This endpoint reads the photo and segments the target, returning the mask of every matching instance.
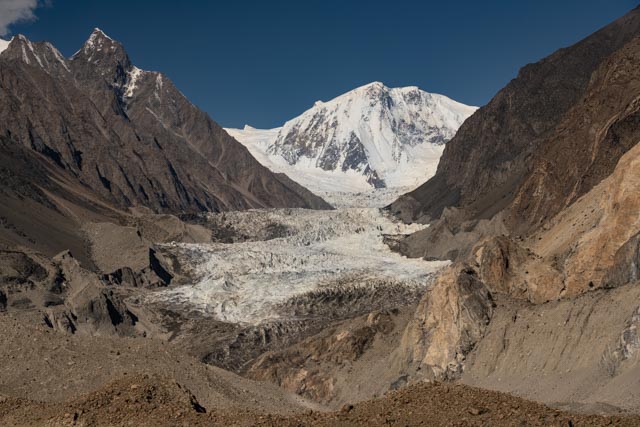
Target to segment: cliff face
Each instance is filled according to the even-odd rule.
[[[640,34],[640,10],[636,10],[572,47],[561,50],[536,64],[528,66],[486,106],[464,123],[459,132],[447,146],[435,177],[413,192],[403,196],[390,206],[391,211],[406,220],[431,221],[432,227],[405,240],[399,247],[407,255],[455,259],[465,257],[479,240],[494,235],[506,234],[515,237],[525,237],[545,227],[556,215],[593,189],[601,181],[612,174],[620,158],[636,144],[640,88],[635,64],[640,56],[640,41],[634,37]]]
[[[456,135],[446,146],[435,177],[414,191],[402,197],[390,206],[392,212],[406,220],[435,221],[446,207],[463,208],[466,212],[465,217],[470,219],[489,218],[511,203],[529,174],[536,170],[535,163],[552,154],[543,148],[548,145],[569,112],[587,95],[596,70],[614,53],[640,34],[640,10],[636,9],[613,23],[573,46],[560,50],[537,63],[525,66],[518,75],[485,106],[481,108],[464,123]],[[583,193],[607,172],[603,169],[582,187]],[[574,159],[566,151],[557,160],[561,161]],[[575,145],[586,148],[587,141],[576,139]],[[613,168],[610,164],[606,169],[610,173]]]

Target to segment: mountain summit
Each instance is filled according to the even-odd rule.
[[[373,187],[377,188],[410,186],[418,184],[433,174],[444,145],[455,133],[464,120],[474,112],[476,108],[459,103],[441,95],[428,93],[416,87],[390,88],[377,81],[355,89],[327,102],[317,101],[313,107],[297,117],[285,123],[282,128],[262,132],[246,126],[244,130],[229,129],[229,132],[246,145],[259,160],[272,169],[285,171],[304,185],[320,190],[342,189],[347,190],[361,190]],[[317,177],[322,177],[329,183],[327,187],[318,188]]]

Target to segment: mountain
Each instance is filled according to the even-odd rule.
[[[257,167],[247,151],[184,100],[164,76],[135,68],[121,46],[98,30],[72,59],[63,58],[51,45],[15,37],[0,57],[0,153],[0,346],[2,389],[0,416],[4,424],[117,423],[133,413],[168,425],[178,420],[224,422],[226,407],[249,414],[246,424],[342,424],[419,423],[489,425],[534,424],[638,425],[640,362],[640,64],[640,11],[639,7],[584,40],[525,67],[491,102],[474,113],[447,144],[435,177],[382,210],[371,208],[326,210],[268,209],[227,210],[295,201],[273,179],[304,200],[312,195],[286,178]],[[264,158],[279,158],[293,170],[316,145],[300,144],[301,154],[274,143],[288,131],[246,129],[242,132],[264,148]],[[349,150],[329,173],[313,165],[318,186],[339,185],[331,174],[372,188],[362,170],[341,171]],[[275,413],[312,409],[342,409],[337,413],[314,411],[282,420]],[[375,113],[356,130],[362,147],[372,120],[380,118]],[[553,406],[552,411],[490,390],[509,393]],[[334,157],[322,151],[313,158],[329,165]],[[64,246],[72,249],[53,256],[40,253]],[[300,400],[267,385],[266,381],[301,396]],[[316,135],[343,135],[336,125]],[[96,266],[90,269],[75,257],[76,251]],[[292,155],[294,166],[272,148]],[[274,200],[266,200],[265,187],[274,191]],[[246,182],[264,171],[263,180]],[[142,186],[147,197],[134,194]]]
[[[389,207],[392,212],[407,221],[431,222],[429,229],[407,239],[400,246],[407,255],[443,258],[455,258],[468,252],[478,236],[497,234],[528,235],[543,227],[562,210],[576,201],[612,173],[620,157],[633,146],[633,121],[636,107],[634,97],[637,92],[632,76],[633,72],[622,55],[634,57],[632,41],[640,35],[640,12],[636,9],[573,46],[558,51],[537,63],[525,66],[514,79],[489,102],[465,122],[457,134],[447,145],[435,176],[417,189],[401,197]]]
[[[391,209],[403,219],[427,222],[438,218],[446,207],[464,208],[470,218],[489,218],[513,201],[518,188],[534,166],[534,159],[542,154],[542,145],[549,144],[561,121],[586,94],[594,71],[612,54],[638,35],[640,19],[635,10],[571,47],[562,49],[536,63],[524,66],[515,78],[488,103],[467,120],[446,147],[434,177],[393,204]],[[560,159],[575,162],[579,153],[566,151]],[[608,173],[619,156],[609,161]]]
[[[14,37],[0,56],[0,171],[4,184],[0,192],[0,216],[4,225],[0,232],[0,243],[33,245],[50,256],[69,247],[77,254],[85,253],[78,225],[89,219],[119,218],[130,208],[148,208],[154,212],[175,214],[273,207],[330,208],[325,202],[283,176],[276,175],[256,161],[246,148],[233,139],[205,113],[192,104],[163,73],[142,70],[134,66],[123,46],[96,28],[81,49],[70,58],[64,58],[50,42],[35,43],[20,35]]]
[[[416,87],[388,88],[378,81],[355,89],[328,102],[319,101],[310,109],[276,129],[260,130],[247,126],[243,129],[226,129],[229,133],[246,145],[255,157],[270,169],[287,173],[290,177],[313,190],[324,191],[359,191],[371,188],[396,187],[413,187],[432,175],[446,142],[452,138],[460,126],[476,109],[454,101],[444,96],[425,92]]]

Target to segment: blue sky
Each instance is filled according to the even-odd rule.
[[[468,104],[483,105],[527,63],[535,61],[586,36],[635,7],[638,0],[435,1],[377,0],[236,1],[88,0],[48,0],[46,5],[35,10],[36,21],[17,23],[9,27],[11,34],[22,33],[33,40],[50,40],[66,55],[72,55],[96,26],[124,44],[134,63],[143,69],[163,71],[189,98],[224,126],[239,127],[246,123],[259,127],[274,127],[310,108],[316,100],[327,100],[358,86],[373,81],[381,81],[390,86],[416,85],[427,91],[441,93]],[[14,0],[32,4],[39,0]]]

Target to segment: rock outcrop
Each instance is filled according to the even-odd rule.
[[[463,370],[463,364],[467,356],[481,339],[493,313],[493,304],[492,297],[488,290],[478,278],[476,272],[469,267],[454,266],[441,273],[436,282],[425,295],[417,308],[413,318],[405,330],[398,353],[399,363],[403,370],[414,378],[445,380],[459,378]]]
[[[127,287],[134,286],[167,286],[166,277],[156,274],[151,266],[140,271],[124,270],[128,273],[118,271],[102,276],[83,268],[68,250],[50,259],[27,249],[20,250],[0,251],[0,311],[5,311],[13,315],[21,313],[38,313],[43,324],[55,330],[71,334],[98,335],[142,336],[151,331],[143,324],[139,324],[139,317],[125,300],[128,296]]]

